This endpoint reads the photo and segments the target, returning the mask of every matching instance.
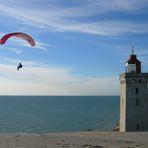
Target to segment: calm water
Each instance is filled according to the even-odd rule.
[[[111,130],[119,120],[119,97],[115,96],[106,96],[108,97],[100,96],[66,96],[68,97],[62,96],[51,96],[47,97],[39,96],[0,96],[0,132],[37,132],[35,133],[42,132],[50,132],[71,131],[94,130]]]

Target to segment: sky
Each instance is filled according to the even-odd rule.
[[[19,0],[0,0],[0,36],[12,32],[24,32],[32,36],[36,43],[36,47],[30,47],[26,41],[18,38],[10,38],[5,44],[0,46],[0,95],[119,95],[119,75],[125,72],[125,63],[128,59],[131,52],[131,45],[134,45],[134,51],[138,58],[142,63],[142,72],[148,72],[148,0],[27,0],[23,1]],[[17,71],[16,68],[19,62],[22,62],[23,68]]]

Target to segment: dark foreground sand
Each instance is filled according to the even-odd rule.
[[[133,132],[129,133],[109,132],[100,132],[94,131],[92,132],[79,132],[59,133],[38,134],[26,134],[22,133],[10,134],[0,134],[0,148],[148,148],[148,132]]]

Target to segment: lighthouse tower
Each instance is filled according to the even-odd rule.
[[[132,53],[129,58],[125,64],[125,73],[121,74],[120,77],[120,129],[118,129],[122,132],[131,131],[148,131],[148,73],[141,73],[141,63],[137,58],[137,57],[134,53],[133,49],[132,48]]]

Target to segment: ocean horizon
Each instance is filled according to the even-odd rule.
[[[66,132],[96,130],[103,131],[107,131],[112,130],[119,121],[119,96],[0,96],[0,133],[17,133],[15,132],[24,133],[36,133],[59,132]]]

